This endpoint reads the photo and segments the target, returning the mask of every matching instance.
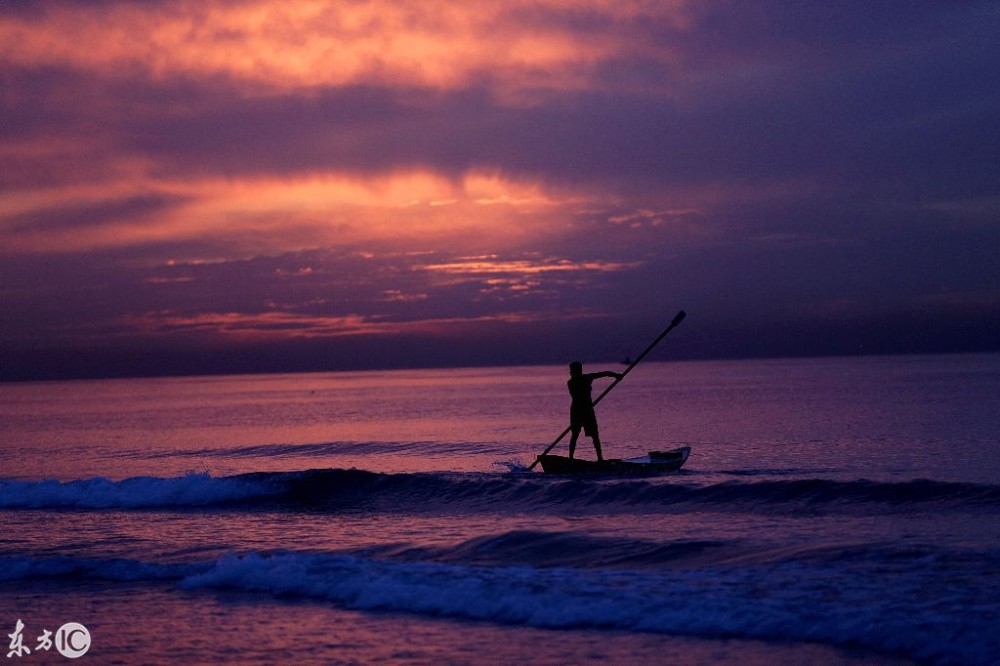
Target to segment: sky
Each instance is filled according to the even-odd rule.
[[[766,0],[415,2],[174,0],[110,1],[22,0],[0,3],[0,380],[536,363],[611,362],[637,355],[682,308],[689,316],[652,358],[673,359],[987,351],[1000,349],[1000,9],[997,2]]]

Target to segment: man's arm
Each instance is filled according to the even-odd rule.
[[[614,378],[617,380],[621,379],[622,375],[614,372],[608,371],[604,371],[602,372],[594,373],[587,375],[591,380],[601,378]]]

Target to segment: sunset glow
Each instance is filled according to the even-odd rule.
[[[891,11],[861,5],[832,14],[823,3],[615,2],[565,0],[482,3],[248,2],[165,0],[139,3],[17,2],[0,7],[0,294],[6,315],[0,328],[4,376],[31,376],[31,354],[69,355],[105,340],[154,354],[167,339],[191,342],[328,340],[326,366],[365,365],[361,347],[339,348],[344,336],[375,341],[369,356],[388,366],[386,333],[427,351],[428,364],[502,362],[547,358],[581,321],[616,322],[624,337],[642,337],[679,306],[703,313],[704,334],[677,351],[692,356],[959,350],[993,348],[984,335],[947,332],[957,315],[966,331],[985,331],[1000,319],[996,255],[998,206],[997,105],[994,89],[996,7],[980,1]],[[491,334],[482,359],[468,337],[468,322]],[[435,339],[468,342],[460,357],[420,337],[431,330]],[[764,317],[753,339],[733,331],[755,317]],[[601,354],[601,324],[580,352]],[[156,364],[120,372],[160,372]]]

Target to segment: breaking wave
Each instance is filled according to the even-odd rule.
[[[161,564],[124,559],[0,557],[0,581],[52,578],[92,581],[151,581],[190,590],[233,590],[289,599],[333,604],[350,609],[402,612],[546,628],[608,628],[692,636],[806,641],[863,647],[920,659],[968,663],[987,663],[1000,647],[991,616],[962,611],[981,602],[981,587],[973,581],[943,581],[933,562],[911,560],[898,586],[903,595],[880,594],[887,574],[882,560],[848,578],[830,562],[796,558],[773,565],[658,570],[584,569],[567,567],[491,566],[389,559],[347,553],[253,552],[184,564]],[[506,541],[525,541],[525,534],[494,537]],[[474,550],[484,545],[465,544],[465,548]]]
[[[713,483],[694,483],[686,476],[657,479],[602,479],[556,478],[541,474],[408,473],[389,474],[352,469],[317,469],[294,472],[257,472],[217,478],[205,473],[170,478],[138,477],[115,481],[103,478],[68,481],[0,480],[0,509],[189,509],[208,507],[249,509],[309,506],[318,510],[432,511],[446,506],[449,511],[489,510],[497,507],[542,509],[549,507],[587,511],[650,511],[691,510],[692,506],[713,510],[732,508],[768,511],[837,510],[852,506],[907,507],[926,505],[938,508],[1000,507],[1000,486],[923,480],[893,482],[808,479],[729,480]]]

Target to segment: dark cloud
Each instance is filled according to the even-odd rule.
[[[8,228],[15,235],[19,232],[57,233],[71,231],[82,231],[89,228],[122,223],[136,224],[151,223],[156,217],[180,205],[190,198],[180,196],[154,193],[140,196],[127,197],[121,200],[105,200],[94,203],[83,203],[54,207],[9,217]]]
[[[99,136],[125,153],[148,158],[168,174],[294,174],[324,169],[374,173],[427,167],[449,175],[480,167],[555,181],[617,183],[619,187],[682,186],[709,181],[769,182],[776,179],[815,178],[846,185],[890,186],[941,196],[975,196],[995,188],[1000,146],[994,122],[1000,113],[1000,94],[994,80],[998,62],[992,36],[1000,19],[981,4],[908,3],[833,9],[822,3],[769,6],[758,3],[710,3],[694,10],[694,27],[663,26],[640,17],[602,29],[635,34],[635,40],[680,51],[681,64],[630,54],[597,63],[597,90],[548,92],[542,103],[510,104],[497,95],[489,73],[464,88],[450,90],[354,85],[267,94],[246,94],[235,80],[114,75],[109,78],[63,70],[9,71],[4,75],[6,129],[13,135]],[[519,13],[508,20],[558,24],[571,31],[601,30],[600,13],[548,9]],[[623,79],[637,84],[631,89],[621,87]]]
[[[16,259],[0,268],[7,316],[0,334],[7,357],[5,378],[49,376],[43,367],[26,362],[37,354],[61,359],[71,374],[115,374],[131,358],[131,374],[174,373],[201,363],[203,371],[290,370],[314,368],[481,363],[560,362],[570,357],[610,361],[636,352],[637,341],[651,337],[680,307],[691,311],[690,335],[676,336],[669,358],[805,354],[970,351],[994,348],[1000,301],[991,231],[983,226],[952,230],[931,212],[915,223],[873,215],[851,224],[838,219],[837,234],[823,232],[829,216],[807,228],[796,221],[824,211],[797,209],[777,223],[758,210],[743,220],[743,237],[684,243],[656,226],[628,228],[595,219],[580,223],[589,244],[552,239],[549,246],[476,258],[443,250],[409,255],[390,246],[311,251],[234,261],[152,264],[127,251],[94,255]],[[446,320],[435,334],[417,329],[387,335],[334,335],[327,322],[352,317],[381,328]],[[254,340],[233,339],[231,332],[254,331]],[[119,357],[110,350],[132,350]],[[226,334],[218,323],[228,318]]]

